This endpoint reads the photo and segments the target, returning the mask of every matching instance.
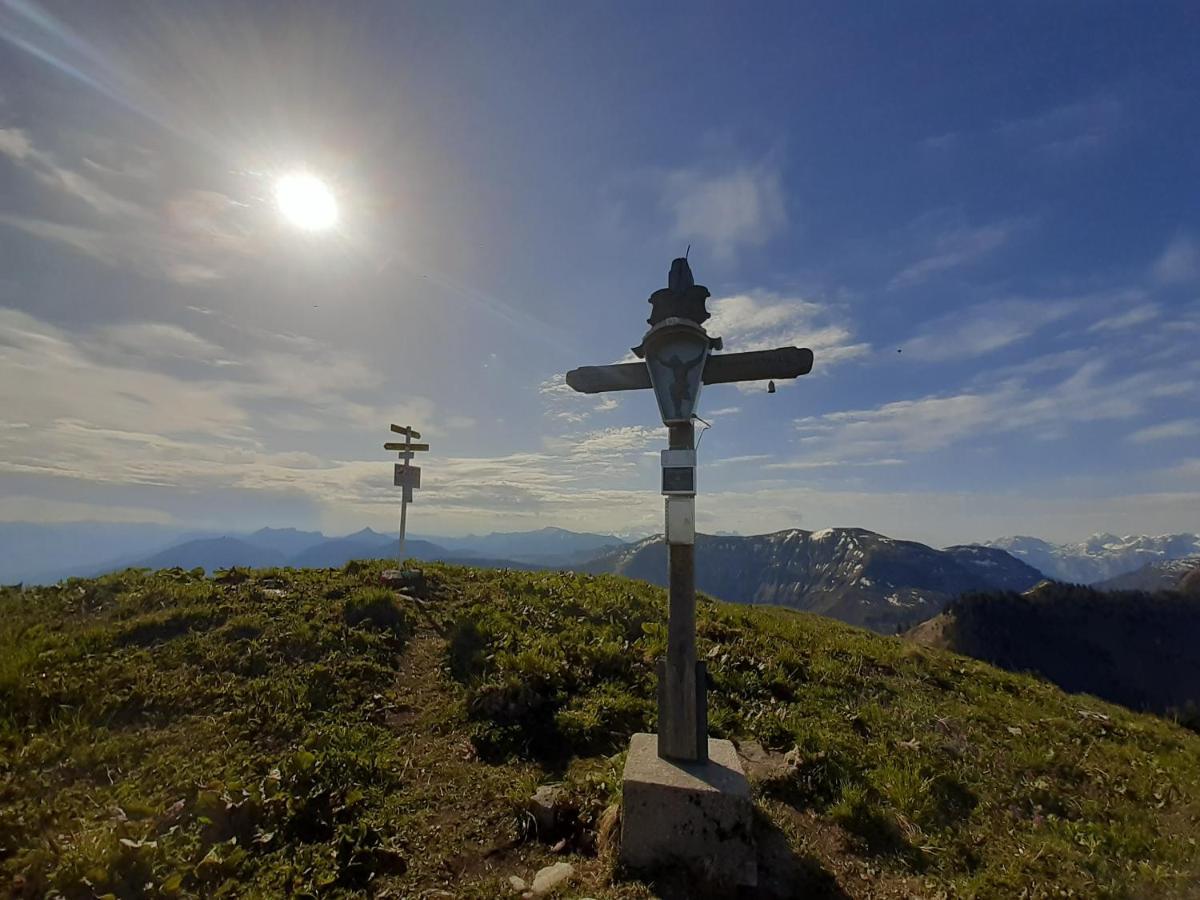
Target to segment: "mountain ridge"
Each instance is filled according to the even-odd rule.
[[[816,613],[884,633],[895,633],[933,615],[961,592],[1006,586],[1024,589],[1045,579],[1041,572],[997,549],[960,547],[940,551],[918,542],[894,539],[863,528],[830,528],[814,531],[787,529],[762,535],[742,536],[696,535],[696,581],[698,589],[731,602],[774,604]],[[584,572],[620,574],[661,585],[665,583],[667,551],[661,536],[652,537],[599,558],[577,569]]]

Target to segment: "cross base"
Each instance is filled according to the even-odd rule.
[[[651,871],[684,868],[710,885],[732,887],[757,885],[757,869],[750,787],[731,741],[708,739],[707,762],[679,762],[659,757],[657,734],[637,733],[632,737],[623,775],[620,862],[632,870]]]

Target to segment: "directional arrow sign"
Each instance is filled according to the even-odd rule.
[[[418,439],[421,437],[420,433],[407,426],[400,426],[393,424],[390,427],[392,432],[407,435],[414,439]]]
[[[425,443],[414,443],[410,444],[406,443],[388,442],[384,444],[385,450],[392,451],[429,451],[429,444]]]

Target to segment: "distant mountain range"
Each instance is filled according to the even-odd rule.
[[[283,528],[264,528],[250,534],[226,535],[195,533],[181,535],[153,527],[126,529],[121,526],[89,525],[76,527],[26,526],[24,532],[13,528],[13,545],[26,551],[24,562],[18,553],[0,551],[0,583],[51,583],[65,577],[88,577],[123,568],[203,568],[209,571],[233,566],[318,568],[341,566],[353,559],[396,558],[399,538],[366,528],[344,537],[328,537],[320,532]],[[410,537],[406,541],[405,556],[412,559],[470,563],[482,566],[524,568],[566,568],[624,543],[610,535],[575,533],[554,527],[532,531],[430,540]],[[98,545],[108,553],[88,552],[88,535],[96,535]],[[142,546],[140,553],[127,550],[131,541]],[[107,528],[115,532],[104,541]]]
[[[733,602],[774,604],[814,612],[884,633],[893,633],[930,617],[963,592],[983,590],[1025,590],[1043,580],[1042,573],[998,549],[964,545],[940,551],[916,542],[896,540],[861,528],[836,528],[813,532],[794,529],[756,536],[697,536],[697,588],[715,597]],[[583,572],[619,574],[665,585],[668,555],[661,537],[653,537],[606,554],[579,568]]]
[[[1018,536],[984,542],[984,546],[1002,549],[1039,570],[1052,579],[1069,583],[1092,584],[1135,570],[1149,563],[1176,560],[1200,555],[1200,536],[1186,533],[1155,536],[1120,536],[1100,532],[1082,542],[1071,544],[1054,544],[1034,537]]]
[[[833,528],[814,532],[792,529],[767,535],[698,535],[697,583],[700,590],[733,602],[776,604],[818,613],[887,634],[906,629],[935,615],[960,594],[983,591],[1026,591],[1046,578],[1071,582],[1099,582],[1098,588],[1154,590],[1175,587],[1192,567],[1182,560],[1200,559],[1200,537],[1191,534],[1119,537],[1101,533],[1077,544],[1055,544],[1032,537],[1008,537],[981,545],[955,545],[942,550],[856,528]],[[292,528],[264,528],[249,534],[184,533],[154,526],[89,525],[41,526],[3,524],[0,533],[0,583],[48,583],[70,576],[90,576],[131,566],[152,568],[305,567],[338,567],[353,559],[395,558],[398,537],[366,528],[341,538]],[[666,583],[666,548],[660,535],[628,544],[611,535],[546,528],[531,531],[450,537],[409,538],[405,556],[493,567],[570,569],[583,572],[624,574],[661,585]]]
[[[566,566],[585,562],[597,556],[624,546],[625,542],[610,534],[580,533],[554,527],[547,527],[534,531],[472,535],[461,537],[430,537],[430,541],[459,557],[500,559],[549,566],[559,565]]]
[[[236,566],[257,568],[286,566],[301,568],[339,567],[354,559],[395,557],[398,551],[398,540],[367,528],[345,537],[328,539],[318,533],[268,529],[238,538],[230,537],[203,538],[184,542],[127,564],[134,567],[154,569],[176,567],[187,569],[200,567],[210,571]],[[406,540],[405,557],[425,560],[447,558],[450,553],[424,540]]]

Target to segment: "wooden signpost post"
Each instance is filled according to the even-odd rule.
[[[701,387],[706,384],[792,379],[812,371],[812,350],[794,347],[730,354],[712,354],[723,347],[721,338],[708,335],[702,324],[710,315],[704,306],[710,291],[695,283],[686,258],[673,261],[667,288],[656,291],[649,300],[653,308],[643,342],[633,351],[643,362],[577,368],[566,374],[567,385],[583,393],[653,389],[670,440],[662,455],[662,491],[665,496],[665,538],[668,545],[668,646],[666,658],[659,663],[658,735],[638,734],[632,740],[624,774],[621,859],[635,869],[682,863],[704,868],[735,884],[755,884],[749,787],[731,742],[707,739],[706,666],[696,658],[695,539],[695,461],[694,422]]]
[[[428,443],[414,443],[414,439],[418,439],[422,436],[411,427],[390,424],[391,431],[405,436],[404,442],[386,442],[383,448],[388,451],[398,451],[398,458],[402,461],[394,466],[394,485],[402,488],[398,557],[398,567],[402,568],[405,556],[407,504],[413,500],[413,491],[421,488],[421,468],[410,464],[416,452],[429,450]]]

